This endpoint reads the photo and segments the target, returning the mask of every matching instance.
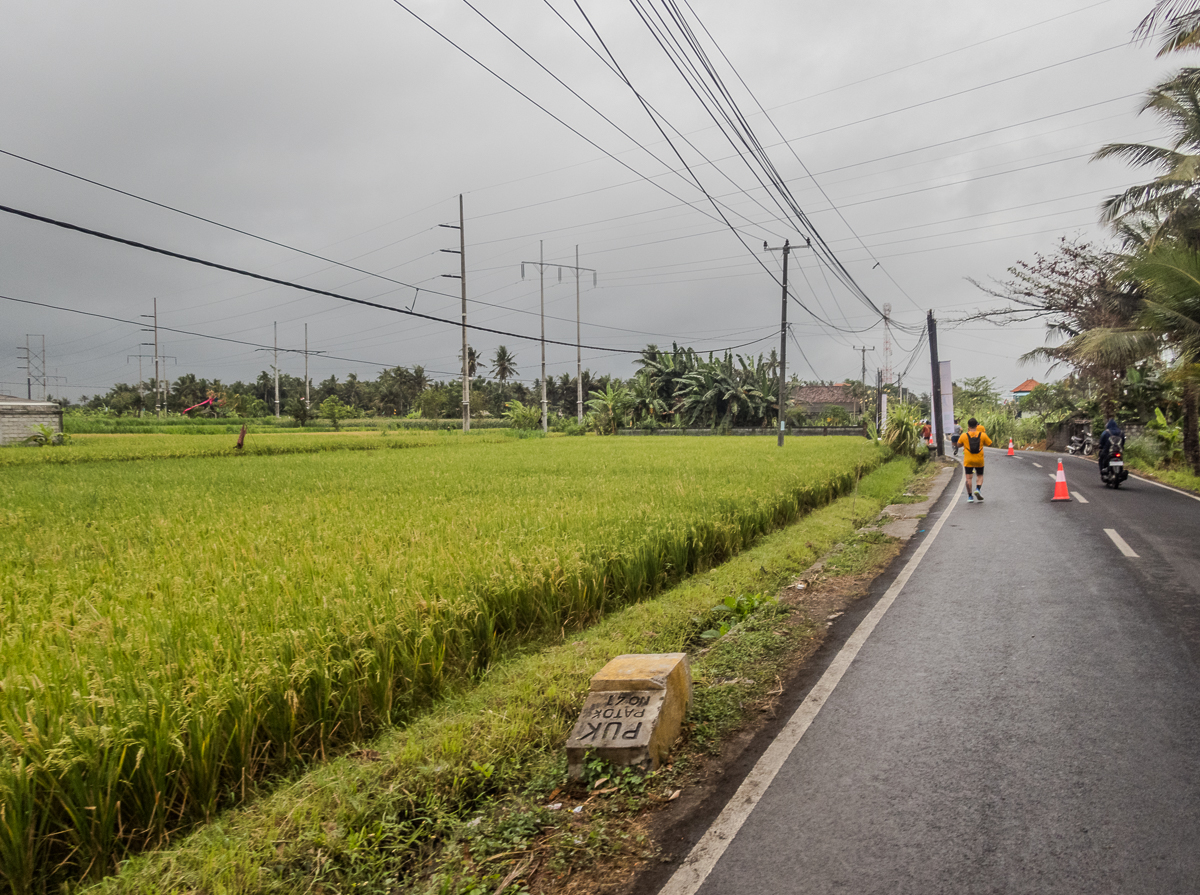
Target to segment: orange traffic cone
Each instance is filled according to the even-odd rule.
[[[1055,485],[1055,491],[1051,501],[1070,500],[1070,496],[1068,491],[1061,459],[1059,459]]]
[[[1015,456],[1014,449],[1013,440],[1010,436],[1010,443],[1008,449],[1007,456]]]

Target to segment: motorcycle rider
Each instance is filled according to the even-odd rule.
[[[1114,438],[1123,438],[1123,431],[1114,419],[1110,417],[1107,422],[1099,440],[1099,467],[1101,472],[1107,469],[1112,451]]]

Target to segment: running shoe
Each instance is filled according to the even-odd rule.
[[[982,494],[979,488],[976,488],[974,492],[974,496],[976,500],[982,502],[984,499]]]
[[[966,503],[972,503],[974,502],[974,498],[972,495],[968,494]]]

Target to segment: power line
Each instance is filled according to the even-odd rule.
[[[0,205],[0,211],[102,239],[189,262],[335,299],[430,321],[456,326],[462,325],[452,320],[411,310],[394,307],[265,275],[154,246],[7,206]],[[469,324],[469,329],[530,341],[538,341],[537,337]],[[611,351],[621,353],[638,354],[637,350],[585,345],[590,350]],[[544,340],[548,343],[573,347],[575,343],[552,340]]]
[[[128,197],[217,227],[340,267],[388,281],[398,285],[449,297],[456,297],[449,294],[423,288],[360,268],[223,223],[101,182],[4,149],[0,149],[1,154]]]

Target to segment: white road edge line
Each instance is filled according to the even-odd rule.
[[[658,895],[693,895],[702,885],[817,715],[872,632],[911,577],[958,502],[952,498],[946,509],[890,587],[855,630],[824,673],[758,761],[714,822],[661,890]]]
[[[1191,493],[1136,474],[1134,473],[1134,477],[1141,481],[1172,491],[1195,500],[1200,500],[1200,496]]]
[[[1139,474],[1135,471],[1130,471],[1127,466],[1127,470],[1135,478],[1139,481],[1154,485],[1176,493],[1194,500],[1200,501],[1200,496],[1157,481]]]
[[[1139,555],[1135,552],[1132,549],[1118,533],[1115,529],[1104,529],[1105,532],[1117,547],[1126,557],[1137,558]]]
[[[1087,504],[1089,501],[1077,492],[1072,492],[1072,496],[1080,503]]]

